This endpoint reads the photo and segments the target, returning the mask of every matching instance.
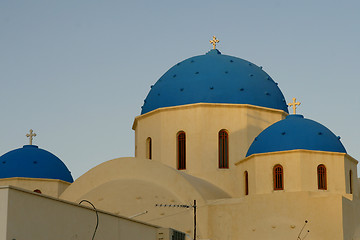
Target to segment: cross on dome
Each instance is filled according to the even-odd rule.
[[[294,96],[293,101],[293,102],[288,104],[290,108],[291,106],[293,109],[293,114],[296,114],[296,109],[298,105],[299,107],[301,103],[300,102],[296,102],[296,98]]]
[[[33,137],[37,136],[35,135],[37,134],[32,132],[34,131],[31,129],[30,130],[30,134],[26,134],[26,137],[29,137],[30,143],[31,146],[32,144]]]
[[[213,36],[213,40],[208,41],[213,45],[213,49],[216,49],[216,43],[220,42],[219,41],[218,38],[217,40],[215,36]]]

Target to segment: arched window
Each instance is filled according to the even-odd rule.
[[[244,173],[245,187],[245,195],[248,195],[249,193],[248,178],[248,173],[246,170]]]
[[[282,190],[284,189],[283,168],[280,164],[276,165],[275,165],[273,169],[274,186],[274,190]]]
[[[318,189],[325,190],[327,189],[326,168],[323,164],[319,164],[321,165],[318,165],[317,170],[318,185]]]
[[[146,156],[148,159],[152,159],[152,140],[149,136],[146,141]]]
[[[353,193],[352,184],[352,170],[350,170],[349,173],[349,179],[350,193],[351,195]]]
[[[185,132],[182,131],[178,133],[177,138],[177,168],[178,170],[182,170],[186,169],[186,137]]]
[[[228,135],[227,131],[223,129],[219,131],[218,135],[219,149],[218,148],[219,154],[219,168],[229,168],[229,159],[228,148],[229,150],[228,143]]]

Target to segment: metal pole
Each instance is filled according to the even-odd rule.
[[[195,199],[193,205],[177,205],[173,204],[175,205],[169,204],[155,204],[156,207],[176,207],[185,208],[189,209],[189,208],[193,207],[194,211],[193,213],[194,217],[194,236],[193,240],[196,240],[196,212],[197,204],[196,206],[196,201]],[[191,240],[191,238],[188,234],[184,234],[187,235]],[[135,216],[137,216],[136,214]]]
[[[192,239],[196,240],[196,206],[197,208],[196,204],[196,200],[194,200],[194,206],[193,204],[194,214],[194,238]]]

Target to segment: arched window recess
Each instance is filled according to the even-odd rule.
[[[152,140],[149,136],[146,140],[146,158],[151,160],[152,158]]]
[[[185,170],[186,168],[186,135],[184,131],[180,131],[177,135],[177,169],[180,170]]]
[[[274,190],[283,190],[284,188],[284,178],[283,167],[279,164],[278,164],[274,166],[273,170],[273,174]]]
[[[325,165],[321,164],[319,166],[318,164],[317,171],[318,188],[320,190],[327,190],[327,174]]]
[[[350,170],[349,173],[349,191],[350,189],[349,193],[352,194],[353,194],[353,181],[352,177],[353,179],[352,174],[352,170]]]
[[[218,136],[218,142],[219,146],[218,147],[219,156],[218,162],[219,160],[219,168],[229,168],[229,143],[228,134],[227,130],[223,129],[219,131]]]
[[[244,174],[245,190],[245,195],[248,195],[249,193],[249,188],[248,175],[248,171],[245,171]]]

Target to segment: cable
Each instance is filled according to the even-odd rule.
[[[93,235],[92,240],[94,240],[95,235],[98,227],[99,221],[98,213],[96,208],[95,207],[90,201],[86,200],[81,200],[79,203],[80,206],[82,202],[86,202],[90,204],[94,209],[96,214],[96,220],[97,218],[96,225]]]

